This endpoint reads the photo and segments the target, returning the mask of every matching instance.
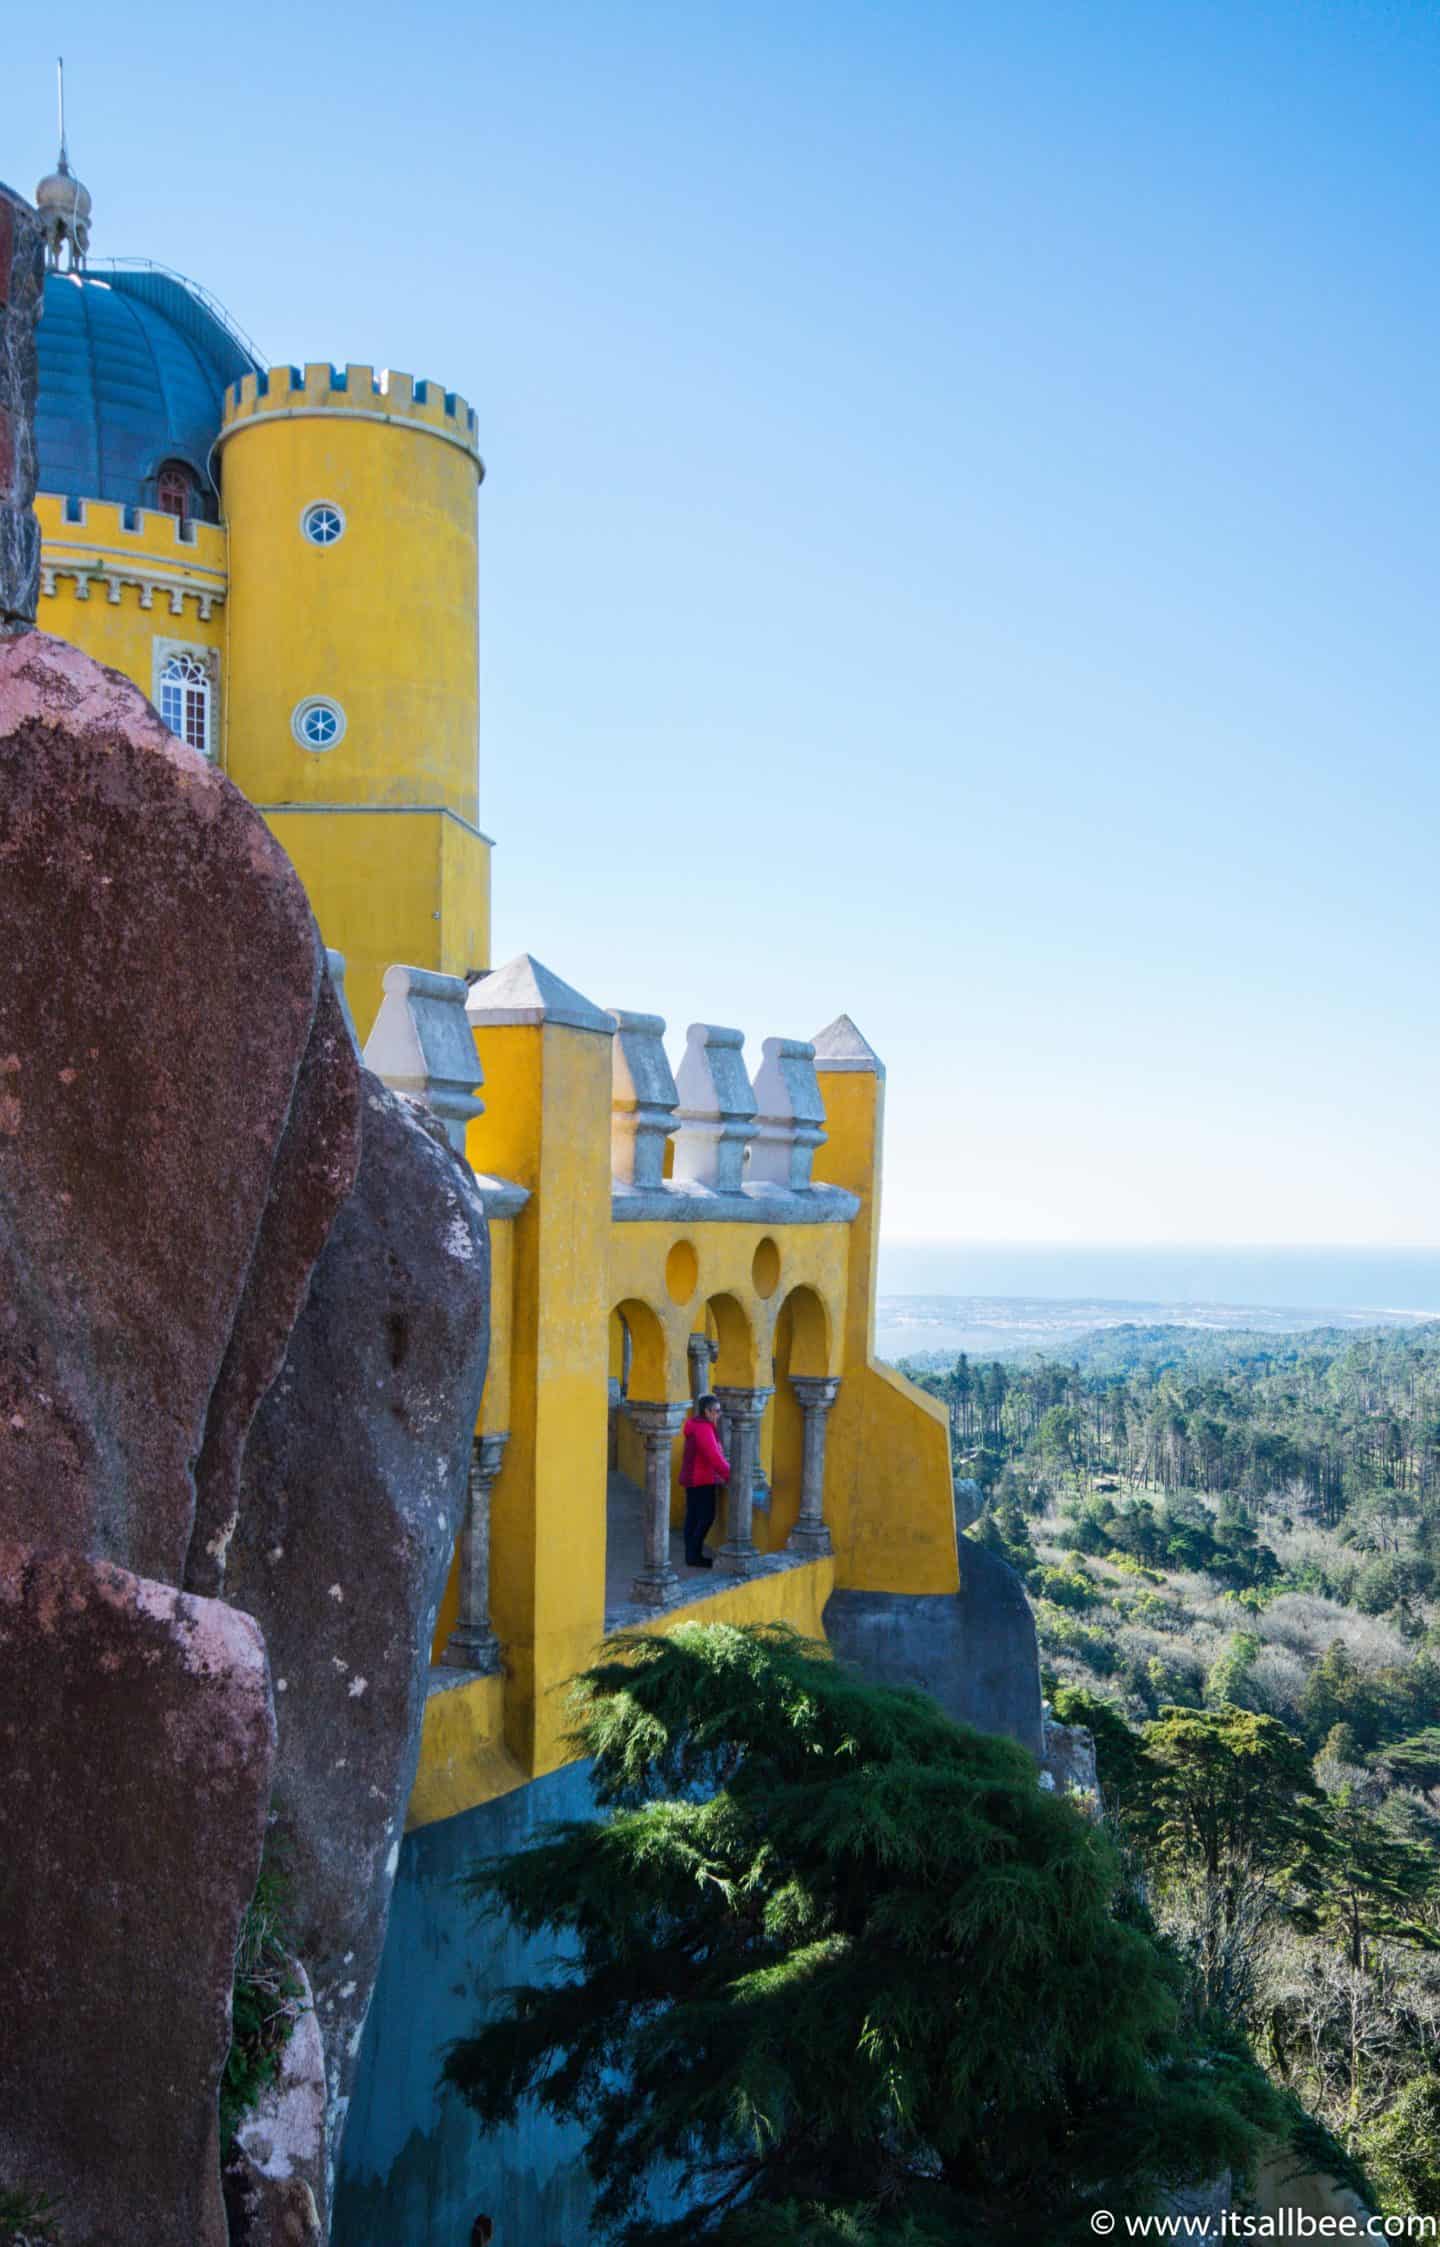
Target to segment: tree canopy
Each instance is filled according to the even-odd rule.
[[[715,2240],[727,2247],[837,2247],[841,2241],[988,2246],[1085,2236],[1092,2207],[1147,2209],[1162,2188],[1246,2166],[1263,2135],[1281,2125],[1277,2100],[1241,2044],[1207,2041],[1182,2002],[1182,1974],[1123,1884],[1118,1852],[1094,1819],[1038,1785],[1034,1763],[1018,1746],[953,1725],[924,1695],[869,1686],[784,1630],[688,1624],[663,1637],[622,1637],[579,1682],[579,1743],[592,1758],[600,1816],[557,1827],[531,1849],[478,1865],[469,1882],[476,1901],[561,1950],[559,1977],[511,1990],[446,2059],[445,2076],[492,2127],[530,2098],[586,2129],[600,2222],[633,2247]],[[683,2213],[651,2214],[650,2187],[675,2188]]]

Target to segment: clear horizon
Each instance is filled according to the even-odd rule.
[[[1378,1248],[1440,1237],[1440,1058],[1436,572],[1440,12],[1346,0],[1219,0],[1205,10],[1027,0],[1005,9],[800,4],[664,14],[633,4],[471,10],[446,45],[399,35],[390,8],[257,7],[238,23],[158,0],[143,23],[79,0],[57,22],[28,13],[7,29],[0,173],[27,193],[54,161],[53,50],[66,47],[71,161],[95,197],[95,253],[151,256],[211,288],[274,359],[372,360],[445,381],[476,404],[483,442],[481,824],[495,836],[496,959],[528,949],[596,1000],[665,1014],[675,1051],[697,1017],[793,1035],[849,1011],[889,1065],[886,1221],[891,1236],[1173,1246],[1273,1241]]]

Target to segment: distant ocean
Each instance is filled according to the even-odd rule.
[[[880,1353],[890,1359],[932,1350],[1001,1356],[1036,1349],[1061,1353],[1077,1336],[1123,1324],[1184,1325],[1215,1331],[1243,1329],[1280,1333],[1326,1326],[1409,1324],[1440,1316],[1440,1249],[1107,1247],[890,1242],[881,1251],[877,1336]]]

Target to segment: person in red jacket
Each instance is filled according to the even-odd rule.
[[[713,1558],[703,1550],[705,1537],[716,1519],[719,1485],[728,1481],[731,1470],[716,1433],[719,1405],[714,1395],[706,1394],[697,1399],[692,1415],[684,1422],[681,1482],[686,1494],[684,1535],[686,1564],[691,1567],[713,1567]]]

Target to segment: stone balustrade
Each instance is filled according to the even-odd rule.
[[[701,1185],[719,1192],[737,1192],[743,1184],[747,1152],[756,1130],[756,1101],[743,1058],[743,1033],[737,1029],[699,1023],[689,1025],[686,1049],[676,1079],[678,1102],[672,1177],[678,1182]]]
[[[382,1004],[364,1049],[364,1063],[392,1090],[431,1110],[441,1121],[453,1147],[464,1154],[467,1123],[484,1111],[474,1089],[484,1080],[466,1010],[468,993],[464,979],[406,965],[393,965],[384,972]]]
[[[852,1222],[860,1205],[844,1189],[812,1181],[814,1154],[825,1141],[825,1112],[812,1044],[803,1040],[773,1036],[763,1043],[761,1067],[753,1086],[746,1068],[741,1031],[714,1024],[692,1023],[679,1069],[673,1073],[664,1047],[665,1022],[656,1016],[614,1008],[606,1016],[615,1027],[612,1061],[611,1161],[615,1220],[726,1221],[811,1224]],[[666,1141],[674,1141],[670,1176],[665,1177]]]
[[[815,1047],[806,1041],[771,1036],[763,1042],[762,1065],[753,1085],[759,1123],[751,1150],[749,1176],[752,1182],[767,1181],[795,1190],[809,1189],[814,1153],[825,1141],[825,1110],[815,1066]]]
[[[666,1143],[675,1126],[679,1095],[663,1043],[665,1024],[661,1017],[610,1009],[617,1028],[612,1050],[612,1177],[639,1188],[662,1186]]]

